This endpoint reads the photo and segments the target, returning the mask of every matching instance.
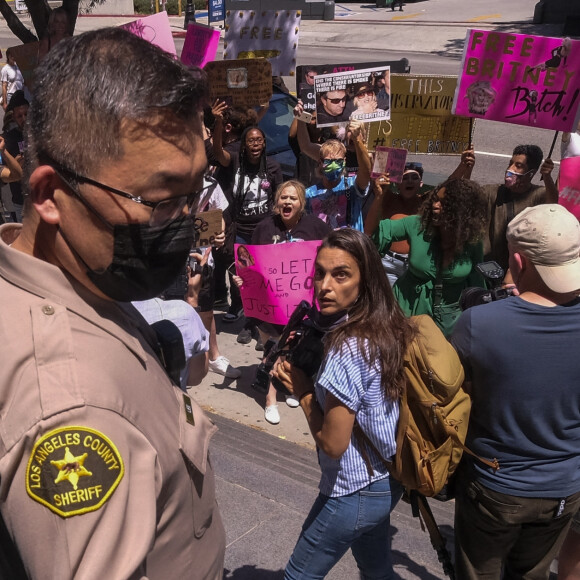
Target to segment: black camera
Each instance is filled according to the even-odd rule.
[[[459,304],[462,311],[475,306],[480,305],[507,298],[513,295],[512,289],[506,289],[501,287],[505,272],[497,262],[493,261],[488,261],[476,265],[477,270],[490,282],[491,289],[475,287],[470,287],[463,290],[459,300]]]
[[[305,372],[310,377],[314,376],[321,364],[324,356],[322,339],[325,333],[315,327],[311,319],[312,307],[307,301],[302,301],[295,309],[277,342],[270,340],[265,344],[265,358],[258,368],[252,388],[263,394],[268,393],[270,380],[278,392],[288,395],[292,394],[281,382],[270,374],[275,363],[281,355],[288,361]]]

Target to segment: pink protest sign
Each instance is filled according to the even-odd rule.
[[[267,245],[235,245],[236,265],[236,272],[243,280],[241,294],[245,315],[267,322],[285,325],[297,305],[303,300],[313,301],[313,277],[316,252],[321,240],[292,243]]]
[[[462,70],[455,94],[452,111],[456,115],[481,118],[535,127],[566,131],[575,131],[580,102],[580,41],[576,40],[476,30],[468,30],[462,61]]]
[[[407,154],[407,149],[394,148],[381,146],[376,146],[375,151],[375,157],[373,167],[371,174],[371,178],[379,177],[383,172],[388,172],[390,181],[397,183],[401,182],[405,166]]]
[[[181,56],[181,61],[187,66],[195,66],[203,68],[207,62],[214,62],[217,51],[220,35],[220,31],[211,27],[194,23],[196,24],[189,24]]]
[[[580,157],[572,157],[561,160],[559,179],[559,203],[574,215],[580,220]]]
[[[176,52],[175,45],[171,31],[167,12],[163,11],[156,14],[139,19],[123,25],[121,27],[166,51],[176,57]]]

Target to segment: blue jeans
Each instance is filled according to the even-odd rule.
[[[350,547],[364,580],[387,580],[392,578],[394,574],[392,567],[390,548],[390,513],[402,495],[403,489],[399,483],[387,477],[349,495],[340,497],[330,497],[320,494],[314,504],[303,526],[302,531],[285,571],[285,580],[310,580],[323,579]]]

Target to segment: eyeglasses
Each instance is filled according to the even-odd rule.
[[[374,95],[374,91],[372,90],[365,90],[367,91],[362,91],[356,94],[358,95],[355,96],[360,97],[368,95]]]
[[[346,102],[347,98],[345,95],[344,97],[340,98],[331,98],[325,97],[325,99],[329,101],[333,104],[338,104],[342,102]]]
[[[419,175],[416,173],[408,173],[402,176],[402,180],[405,181],[410,180],[417,181],[421,179]]]
[[[246,139],[246,143],[249,145],[251,145],[255,144],[260,145],[264,144],[264,138],[260,137],[256,138],[250,138]]]
[[[93,179],[80,175],[56,162],[49,164],[54,168],[56,172],[77,198],[91,210],[95,211],[88,203],[76,188],[65,178],[63,174],[67,175],[79,184],[86,183],[142,205],[153,208],[148,222],[150,226],[162,226],[181,216],[185,207],[191,207],[198,196],[199,192],[171,198],[157,202],[148,201],[139,196],[135,196],[99,182]]]

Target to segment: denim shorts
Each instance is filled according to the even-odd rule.
[[[391,287],[394,286],[395,282],[405,273],[408,267],[408,261],[404,261],[397,257],[390,255],[387,252],[382,258],[382,264],[385,271]]]

